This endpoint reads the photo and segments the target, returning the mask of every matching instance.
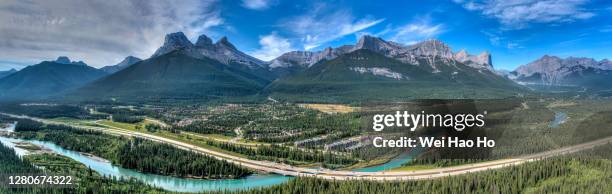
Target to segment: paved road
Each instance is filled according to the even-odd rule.
[[[188,150],[207,155],[252,169],[259,171],[294,176],[307,176],[327,179],[344,180],[409,180],[428,179],[451,176],[506,167],[525,163],[542,159],[576,152],[607,144],[612,142],[612,137],[608,137],[597,140],[553,150],[514,158],[450,167],[423,170],[388,172],[360,172],[320,169],[315,169],[291,166],[284,164],[267,161],[260,161],[243,158],[189,144],[158,136],[137,132],[108,127],[94,127],[90,126],[72,125],[75,127],[92,130],[96,130],[111,134],[118,135],[136,137],[152,140],[169,144],[182,149]],[[21,118],[27,118],[46,123],[59,124],[66,124],[59,122],[36,118],[0,113],[6,115]]]

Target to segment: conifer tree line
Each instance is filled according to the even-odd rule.
[[[78,186],[71,188],[29,187],[31,188],[10,188],[0,187],[0,193],[5,193],[38,194],[42,193],[53,194],[68,194],[77,193],[81,194],[98,193],[169,193],[161,189],[152,187],[134,179],[128,179],[112,177],[107,177],[101,176],[92,170],[77,162],[62,156],[46,154],[40,154],[28,155],[23,158],[18,157],[13,149],[0,144],[0,174],[13,174],[20,173],[43,174],[53,174],[70,175],[74,177],[74,181]],[[31,161],[39,161],[39,163],[34,163]]]
[[[115,164],[125,168],[134,169],[142,172],[181,177],[204,178],[209,179],[232,178],[241,178],[252,173],[245,168],[238,165],[219,160],[212,157],[177,148],[170,145],[137,138],[130,138],[108,135],[98,131],[90,131],[63,125],[45,124],[36,121],[28,120],[23,121],[19,121],[15,130],[20,138],[35,139],[52,142],[66,149],[93,154],[111,161]]]
[[[292,163],[293,162],[311,162],[322,163],[328,167],[333,168],[341,166],[347,166],[355,163],[358,161],[348,156],[344,156],[318,150],[313,150],[309,151],[272,144],[273,145],[259,145],[256,149],[245,146],[221,142],[207,141],[207,145],[217,147],[226,150],[244,155],[252,159],[259,160],[268,160]]]
[[[612,189],[612,143],[592,150],[587,150],[582,153],[546,159],[505,168],[442,178],[428,180],[408,181],[384,181],[350,180],[346,181],[334,180],[328,180],[306,177],[298,177],[280,185],[243,191],[232,192],[228,191],[218,193],[246,194],[307,193],[336,194],[375,193],[469,193],[487,194],[492,193],[609,193]]]
[[[136,138],[123,145],[118,151],[117,156],[119,164],[123,167],[137,170],[142,172],[166,175],[185,176],[199,178],[219,179],[224,178],[239,178],[251,174],[250,171],[237,165],[189,151],[179,149],[167,144],[163,144],[147,140]]]

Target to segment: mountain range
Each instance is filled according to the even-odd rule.
[[[449,46],[438,40],[428,40],[409,46],[405,46],[376,37],[364,36],[354,45],[346,45],[336,48],[328,48],[320,52],[294,52],[283,55],[271,62],[272,71],[276,68],[289,68],[298,67],[303,70],[291,76],[284,77],[271,83],[267,90],[273,97],[283,100],[301,100],[316,101],[325,98],[325,101],[345,101],[348,97],[351,101],[360,100],[371,100],[429,98],[490,98],[514,95],[522,91],[521,87],[510,80],[496,74],[491,63],[490,54],[484,52],[477,56],[471,55],[463,50],[454,54]]]
[[[159,56],[144,60],[120,71],[93,82],[77,90],[70,95],[85,99],[101,100],[113,98],[128,101],[144,101],[164,99],[171,100],[186,100],[203,101],[225,97],[231,97],[250,96],[258,93],[268,81],[249,73],[206,57],[198,58],[191,57],[189,51],[183,50],[174,50]]]
[[[355,45],[346,45],[336,48],[327,48],[322,51],[313,52],[305,51],[295,51],[286,53],[275,59],[269,63],[269,69],[274,72],[296,72],[294,71],[287,71],[287,69],[299,70],[308,68],[318,62],[325,60],[330,60],[347,53],[362,49],[367,49],[383,55],[390,58],[395,59],[408,64],[414,64],[419,62],[418,58],[426,56],[431,59],[439,57],[447,62],[460,62],[475,68],[482,68],[492,70],[491,56],[487,51],[477,56],[468,54],[464,49],[454,54],[448,46],[442,42],[437,40],[429,40],[409,46],[404,46],[398,43],[383,40],[383,39],[366,35],[361,37]],[[434,72],[437,68],[433,66]],[[432,66],[434,63],[430,63]]]
[[[521,66],[512,72],[500,73],[493,68],[490,53],[485,51],[477,55],[472,55],[463,50],[455,52],[446,44],[438,40],[427,40],[411,45],[404,45],[372,36],[363,36],[353,45],[345,45],[335,48],[326,48],[320,51],[290,51],[270,61],[262,61],[239,50],[225,37],[215,42],[205,35],[200,35],[194,45],[181,31],[166,35],[164,42],[151,57],[142,60],[130,55],[118,64],[96,69],[81,62],[70,61],[67,57],[60,57],[54,61],[47,61],[27,67],[0,79],[0,99],[27,97],[21,99],[40,99],[50,96],[66,95],[80,99],[200,99],[205,100],[232,97],[270,96],[276,99],[291,101],[318,101],[395,100],[422,98],[491,98],[512,96],[527,92],[520,84],[577,85],[595,85],[595,83],[609,80],[612,65],[610,61],[571,57],[564,59],[552,56],[545,56],[531,63]],[[607,87],[605,83],[599,86]]]
[[[52,96],[57,95],[82,86],[108,74],[101,70],[89,66],[81,61],[76,62],[71,60],[67,57],[59,57],[54,61],[44,61],[38,64],[29,66],[19,71],[13,73],[0,79],[0,99],[7,100],[42,99]]]
[[[612,62],[606,59],[598,61],[594,59],[581,57],[582,58],[574,57],[563,58],[545,55],[539,59],[527,64],[520,66],[513,71],[509,73],[509,77],[524,85],[566,86],[572,86],[580,88],[585,88],[598,90],[603,89],[610,89],[612,86]]]
[[[200,35],[195,44],[191,43],[182,32],[177,32],[166,35],[163,45],[155,51],[151,58],[158,57],[176,50],[181,50],[184,55],[198,59],[212,59],[228,66],[248,72],[270,81],[277,77],[267,69],[267,63],[249,55],[244,53],[236,48],[232,43],[230,43],[227,37],[223,37],[213,44],[212,39],[211,39],[205,35]]]

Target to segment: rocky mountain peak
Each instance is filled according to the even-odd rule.
[[[225,36],[213,44],[211,39],[205,35],[200,35],[195,45],[188,40],[182,32],[177,32],[166,35],[164,43],[155,53],[152,57],[156,57],[176,50],[180,50],[185,51],[182,53],[195,58],[207,58],[214,59],[224,64],[228,65],[236,63],[245,65],[251,68],[259,68],[264,67],[264,62],[240,51],[232,44],[228,40]]]
[[[226,48],[228,48],[233,50],[237,50],[235,46],[231,43],[229,42],[227,37],[223,36],[225,37],[223,37],[215,44]]]
[[[607,72],[612,70],[612,65],[606,60],[597,61],[595,59],[583,57],[572,57],[562,58],[555,56],[545,55],[540,58],[529,63],[518,67],[512,72],[515,76],[516,80],[522,83],[531,83],[551,85],[562,84],[566,84],[569,82],[576,81],[577,77],[588,79],[583,75],[596,76],[606,75],[608,73],[598,74],[602,72]],[[573,79],[565,79],[570,77]]]
[[[71,60],[66,56],[59,56],[55,61],[56,63],[65,64],[71,64]]]
[[[114,73],[124,69],[132,65],[141,61],[142,61],[141,59],[133,56],[127,56],[127,57],[122,60],[122,61],[115,65],[106,66],[99,69],[108,73]]]
[[[454,58],[457,60],[462,62],[465,61],[469,60],[467,51],[464,49],[460,50],[459,52],[455,53]]]
[[[360,49],[364,48],[368,49],[367,48],[375,47],[385,41],[377,37],[374,37],[369,35],[365,35],[361,37],[360,38],[355,46],[355,47]]]
[[[68,57],[64,56],[59,56],[55,61],[51,61],[53,62],[61,64],[65,64],[80,65],[87,66],[87,64],[82,61],[71,61]]]
[[[561,60],[559,57],[553,56],[545,55],[540,58],[532,62],[525,65],[520,66],[514,71],[519,75],[526,76],[530,76],[535,73],[546,74],[552,73],[553,72],[561,67]]]
[[[199,36],[195,45],[195,46],[200,47],[209,47],[213,45],[212,40],[212,39],[203,34]]]
[[[164,44],[159,48],[155,52],[152,57],[154,57],[158,56],[177,50],[186,48],[190,48],[194,46],[187,38],[184,34],[183,32],[174,32],[176,33],[171,33],[166,35],[164,40]]]
[[[472,55],[471,55],[465,50],[463,49],[458,52],[454,54],[453,58],[458,61],[463,63],[469,66],[480,69],[483,68],[493,70],[491,58],[491,56],[489,52],[485,51],[480,54],[476,56]]]
[[[431,39],[416,44],[409,47],[411,48],[408,49],[412,50],[415,55],[424,56],[438,56],[444,58],[452,58],[453,54],[449,46],[444,43],[441,41],[435,39]]]
[[[488,66],[492,68],[492,63],[491,54],[487,51],[485,51],[478,55],[477,60],[478,61],[474,61],[480,64]]]
[[[317,53],[306,51],[292,51],[285,53],[282,55],[271,61],[269,67],[272,68],[288,67],[293,65],[306,66],[315,63],[316,59],[314,57]]]
[[[370,35],[363,35],[359,40],[352,50],[363,49],[367,49],[384,54],[394,54],[399,53],[403,49],[401,45],[392,43],[393,42],[388,42],[378,37],[368,36]]]
[[[183,32],[174,32],[176,33],[171,33],[165,36],[164,46],[168,46],[185,47],[193,46],[193,45],[184,34]]]
[[[9,70],[0,70],[0,79],[8,76],[16,72],[17,72],[17,70],[13,68]]]
[[[546,80],[544,81],[557,80],[561,80],[565,76],[575,72],[576,71],[580,71],[583,69],[591,68],[603,70],[610,70],[609,66],[601,61],[599,62],[591,58],[579,57],[568,57],[564,59],[554,56],[545,55],[540,58],[532,62],[525,65],[519,66],[514,72],[519,76],[527,77],[537,73],[538,74],[550,80]]]
[[[132,56],[127,56],[127,57],[123,59],[120,63],[117,64],[117,66],[122,66],[120,67],[127,66],[128,66],[136,63],[143,60],[140,60],[142,59]]]
[[[537,60],[535,61],[546,62],[556,62],[561,61],[561,58],[560,58],[556,56],[545,55],[543,56]]]

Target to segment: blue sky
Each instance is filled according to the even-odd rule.
[[[269,60],[285,52],[293,50],[320,50],[326,47],[335,47],[345,44],[354,44],[360,35],[368,34],[404,44],[412,44],[427,39],[435,38],[444,41],[455,51],[466,49],[469,53],[477,54],[483,51],[491,51],[494,66],[499,69],[511,69],[546,55],[591,57],[597,59],[612,58],[612,1],[564,0],[533,1],[529,0],[505,1],[472,1],[466,0],[444,1],[324,1],[240,0],[225,1],[205,0],[172,1],[168,0],[146,1],[59,0],[52,3],[39,2],[35,3],[13,0],[0,3],[0,52],[0,70],[19,68],[65,54],[75,60],[82,60],[95,67],[115,64],[128,54],[147,59],[163,41],[163,34],[183,30],[194,42],[199,34],[207,34],[215,40],[225,36],[240,49],[263,60]]]

